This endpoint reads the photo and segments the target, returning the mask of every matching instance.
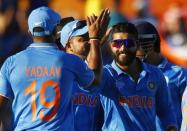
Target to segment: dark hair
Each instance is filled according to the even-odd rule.
[[[44,32],[45,30],[41,27],[34,27],[33,30],[33,32]]]
[[[56,39],[60,39],[60,33],[59,33],[64,26],[68,23],[74,21],[74,18],[72,17],[64,17],[66,18],[62,18],[59,24],[56,25],[53,31],[54,36],[55,34]]]
[[[55,41],[56,44],[60,50],[64,50],[64,48],[61,43],[60,40],[60,32],[63,27],[68,23],[74,21],[74,18],[72,17],[66,17],[61,19],[59,24],[56,25],[53,31],[53,35],[54,35],[56,40]]]
[[[113,26],[111,31],[111,35],[114,35],[112,34],[122,32],[127,33],[133,35],[135,39],[138,39],[138,32],[134,25],[134,24],[127,22],[123,22],[125,23],[119,23]]]

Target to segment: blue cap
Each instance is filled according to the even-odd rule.
[[[33,36],[44,36],[51,35],[51,34],[53,31],[56,25],[60,22],[61,18],[60,15],[51,9],[47,7],[43,6],[38,8],[34,10],[33,10],[29,16],[28,21],[29,30]],[[33,33],[33,29],[36,27],[40,27],[43,28],[43,31],[39,32],[34,31]]]
[[[85,21],[75,20],[73,21],[68,23],[62,28],[61,33],[60,41],[63,47],[65,47],[68,42],[69,39],[74,36],[80,36],[85,34],[88,33],[88,28]]]

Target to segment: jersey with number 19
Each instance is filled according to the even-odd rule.
[[[0,72],[0,95],[12,100],[13,122],[12,126],[13,130],[44,130],[67,131],[65,130],[73,131],[74,129],[73,122],[74,124],[73,112],[73,108],[71,100],[73,83],[78,82],[80,86],[86,87],[92,82],[94,78],[94,74],[81,59],[73,55],[66,54],[58,49],[55,44],[49,43],[33,43],[25,50],[15,55],[8,58],[3,65]]]

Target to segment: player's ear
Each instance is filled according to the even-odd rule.
[[[30,31],[28,29],[28,33],[29,37],[33,38],[31,37],[33,37]]]
[[[67,53],[73,53],[73,48],[71,43],[69,41],[66,45],[65,49]]]

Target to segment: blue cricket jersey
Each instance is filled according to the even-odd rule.
[[[73,92],[73,99],[72,97],[74,107],[75,123],[75,131],[97,131],[101,130],[102,126],[102,116],[103,112],[102,107],[100,103],[99,92],[100,94],[100,88],[96,87],[92,87],[94,88],[90,91],[85,90],[81,89],[77,83],[74,83]]]
[[[181,104],[182,100],[182,96],[184,91],[187,86],[185,72],[183,71],[185,70],[180,67],[176,65],[172,64],[169,62],[164,58],[162,58],[162,60],[158,67],[163,73],[166,79],[167,84],[170,89],[171,96],[174,108],[174,112],[177,119],[177,122],[178,130],[180,130],[180,128],[182,120]],[[158,119],[157,127],[157,131],[164,130]]]
[[[24,130],[42,130],[65,131],[74,131],[74,123],[73,106],[71,100],[73,83],[78,82],[79,85],[85,87],[90,85],[94,78],[94,74],[81,59],[76,56],[65,53],[61,51],[57,48],[56,44],[50,43],[33,43],[25,50],[15,55],[8,58],[3,65],[0,72],[0,95],[12,100],[13,122],[13,130],[17,131]]]
[[[104,87],[100,96],[102,105],[104,109],[104,120],[103,131],[156,131],[156,115],[158,115],[162,123],[166,129],[168,125],[176,125],[176,120],[173,113],[171,99],[165,79],[161,71],[157,68],[148,64],[141,63],[143,69],[140,75],[137,84],[127,73],[123,72],[114,62],[110,65],[104,67],[109,71],[104,73]]]

